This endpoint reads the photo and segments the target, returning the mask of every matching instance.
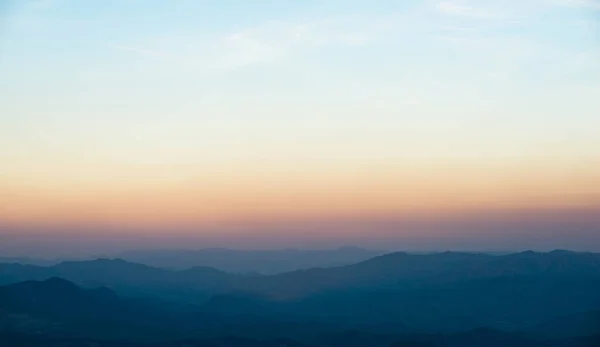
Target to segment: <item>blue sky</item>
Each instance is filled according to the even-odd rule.
[[[371,183],[401,174],[417,186],[445,180],[483,196],[486,181],[500,194],[519,194],[515,179],[530,182],[536,199],[551,186],[550,199],[599,204],[600,191],[592,183],[600,180],[600,0],[309,1],[135,1],[22,0],[2,2],[0,17],[0,191],[18,195],[24,206],[13,215],[23,216],[40,194],[57,194],[77,206],[77,194],[92,195],[104,190],[124,195],[132,185],[142,190],[190,180],[203,187],[223,186],[224,195],[230,194],[237,179],[257,188],[274,181],[317,191],[329,182],[356,182],[365,192]],[[433,193],[452,200],[442,187]],[[255,189],[241,187],[249,196]]]
[[[455,154],[467,153],[472,142],[460,140],[467,133],[485,136],[483,146],[492,156],[500,152],[517,155],[537,151],[528,142],[552,146],[559,142],[569,154],[597,156],[591,142],[596,136],[600,71],[599,1],[592,0],[456,1],[379,1],[367,3],[358,1],[247,2],[237,1],[107,1],[92,3],[66,0],[16,1],[4,6],[0,60],[3,138],[21,143],[40,132],[55,132],[75,146],[93,134],[113,135],[114,141],[129,141],[130,132],[147,133],[147,141],[162,145],[160,134],[171,128],[184,141],[195,143],[185,131],[199,130],[207,145],[259,138],[267,148],[274,144],[293,147],[287,140],[327,142],[329,137],[347,137],[357,143],[386,146],[390,137],[407,136],[418,146],[434,154],[446,147],[417,140],[429,136],[444,136],[459,149]],[[570,145],[563,143],[565,135],[575,142]],[[99,143],[103,150],[110,151],[110,144]]]

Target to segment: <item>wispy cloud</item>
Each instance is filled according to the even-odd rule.
[[[541,48],[542,42],[531,36],[516,35],[520,27],[535,25],[547,11],[558,11],[563,6],[590,6],[598,1],[588,0],[524,0],[520,2],[484,0],[449,0],[435,3],[426,2],[421,6],[406,13],[393,13],[374,15],[359,15],[307,20],[274,20],[234,31],[211,35],[205,33],[179,32],[134,42],[122,42],[113,46],[149,59],[164,62],[168,68],[175,66],[197,72],[210,74],[229,72],[250,67],[261,66],[300,59],[318,51],[333,48],[367,47],[374,42],[383,42],[392,45],[400,43],[410,32],[410,41],[417,37],[425,45],[440,45],[441,49],[453,49],[455,54],[463,54],[465,58],[477,61],[486,69],[491,68],[490,74],[495,76],[521,73],[520,66],[528,66],[543,49],[551,57],[557,57],[559,50],[555,47]]]
[[[168,35],[157,40],[149,40],[145,42],[114,44],[114,48],[130,51],[151,58],[175,63],[202,71],[228,71],[253,65],[261,64],[296,56],[327,46],[354,47],[363,46],[400,27],[404,22],[394,14],[368,18],[345,17],[316,20],[306,22],[270,21],[258,26],[210,37],[188,37],[183,39],[177,34],[169,39]]]

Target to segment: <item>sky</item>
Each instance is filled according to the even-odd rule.
[[[600,249],[600,0],[587,0],[315,1],[278,1],[108,0],[91,2],[70,0],[0,1],[0,241],[9,249],[36,239],[38,245],[75,240],[154,246],[313,247],[356,245],[425,248],[547,248]]]

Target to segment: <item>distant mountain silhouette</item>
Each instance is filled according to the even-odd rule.
[[[532,322],[540,322],[552,317],[593,309],[600,308],[600,254],[555,251],[548,253],[526,252],[502,256],[448,252],[428,255],[412,255],[404,253],[392,253],[353,265],[326,269],[313,269],[247,279],[237,291],[214,298],[205,306],[212,311],[233,314],[256,314],[257,312],[307,316],[322,320],[342,322],[363,329],[367,326],[384,331],[462,331],[484,326],[512,330],[524,328]]]
[[[123,298],[107,288],[83,289],[71,282],[58,278],[51,278],[44,281],[28,281],[0,287],[0,333],[42,334],[44,336],[55,338],[67,337],[72,338],[87,337],[97,339],[128,339],[153,341],[186,337],[237,335],[262,339],[280,337],[277,335],[295,337],[313,334],[325,326],[307,322],[299,323],[282,319],[266,319],[259,316],[227,317],[205,314],[198,307],[170,305],[161,302]],[[262,346],[257,342],[248,346]],[[0,347],[4,342],[0,336]]]
[[[116,293],[106,288],[91,289],[85,290],[80,288],[73,283],[60,278],[51,278],[44,281],[29,281],[0,287],[0,307],[4,312],[37,314],[44,316],[71,316],[80,317],[92,312],[96,314],[108,311],[112,316],[115,305],[119,303],[119,299]]]
[[[154,310],[150,306],[140,305],[133,301],[121,300],[116,293],[106,288],[88,289],[82,289],[70,282],[59,278],[52,278],[44,281],[29,281],[0,287],[0,331],[7,331],[60,336],[96,336],[117,337],[130,335],[139,330],[137,326],[147,324],[152,327],[152,322],[164,319],[158,310]]]
[[[0,263],[16,263],[29,265],[48,266],[54,265],[60,262],[60,260],[41,259],[25,257],[0,257]]]
[[[225,327],[232,319],[245,324],[238,332],[261,334],[256,337],[268,336],[269,326],[278,325],[281,331],[311,331],[316,326],[342,327],[375,332],[460,332],[483,326],[498,329],[544,331],[544,323],[564,316],[600,309],[600,254],[556,251],[548,253],[525,252],[499,256],[480,254],[448,252],[424,255],[394,253],[376,257],[356,264],[338,267],[301,270],[270,276],[231,274],[207,267],[196,267],[185,270],[167,270],[121,260],[100,259],[92,261],[65,262],[49,267],[14,264],[0,264],[0,284],[60,277],[86,288],[107,287],[123,296],[137,298],[136,307],[144,318],[174,310],[197,314],[201,317],[221,317]],[[253,319],[253,329],[247,329],[249,321],[240,317],[262,317]],[[199,330],[197,325],[189,325],[185,319],[180,325]],[[194,303],[202,307],[191,307],[184,303]],[[593,330],[580,329],[591,334]],[[224,326],[210,328],[218,330]]]
[[[569,277],[592,276],[600,276],[600,254],[557,251],[546,253],[529,252],[499,256],[481,254],[450,252],[422,255],[414,255],[401,252],[382,255],[357,264],[334,268],[301,270],[278,275],[258,278],[248,284],[246,289],[275,298],[296,298],[333,289],[348,288],[368,288],[384,286],[403,287],[424,283],[441,283],[467,279],[490,278],[505,276],[565,276]]]
[[[267,276],[245,276],[228,273],[208,267],[195,267],[184,270],[168,270],[117,259],[100,259],[89,261],[70,261],[47,267],[17,264],[0,264],[0,285],[28,280],[38,280],[53,277],[62,277],[84,286],[105,286],[130,292],[135,292],[145,288],[163,289],[186,288],[210,294],[238,291],[250,292],[277,299],[287,299],[300,298],[330,290],[354,288],[408,287],[436,283],[450,283],[462,280],[517,276],[592,277],[600,276],[600,254],[559,251],[540,253],[528,252],[497,256],[481,254],[449,252],[421,255],[398,252],[384,255],[351,265],[327,268],[314,268]]]
[[[199,266],[215,268],[226,272],[243,274],[250,273],[273,274],[316,267],[327,267],[338,266],[356,263],[383,254],[383,251],[369,250],[353,247],[344,247],[339,249],[329,250],[298,250],[294,249],[278,250],[239,250],[219,248],[192,250],[145,250],[131,251],[119,254],[118,258],[162,268],[183,269]]]
[[[53,277],[61,277],[85,287],[92,287],[105,286],[127,295],[153,297],[157,296],[177,300],[203,301],[215,292],[226,290],[234,285],[234,282],[244,277],[229,274],[213,269],[199,267],[182,271],[173,271],[161,269],[117,259],[98,259],[90,261],[72,261],[64,262],[49,267],[15,264],[0,264],[0,284],[5,284],[28,280],[41,280]]]

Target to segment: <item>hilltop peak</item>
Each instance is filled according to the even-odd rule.
[[[77,285],[72,282],[62,278],[58,277],[52,277],[50,278],[45,280],[37,283],[39,283],[55,287],[72,288],[79,288]]]

